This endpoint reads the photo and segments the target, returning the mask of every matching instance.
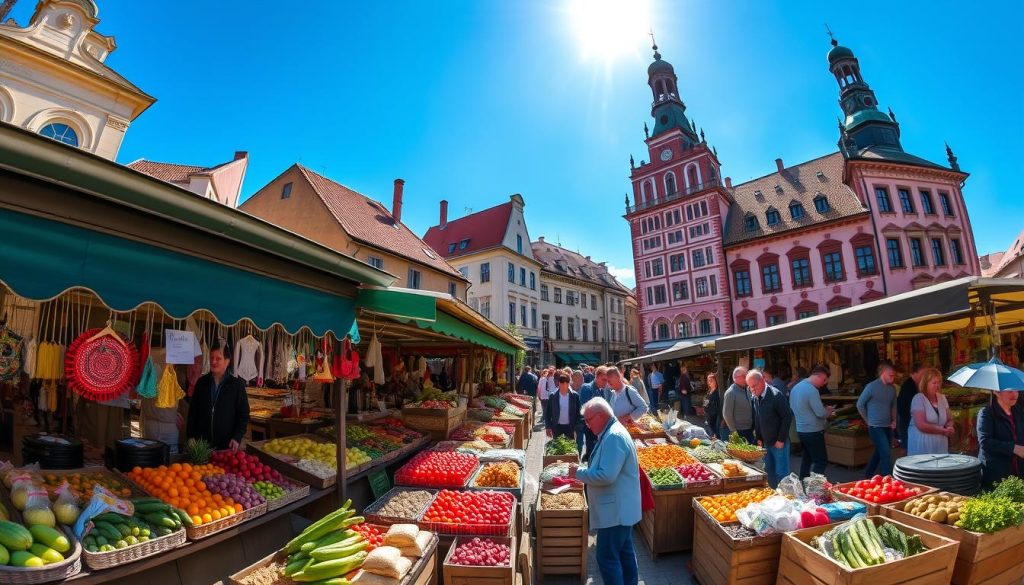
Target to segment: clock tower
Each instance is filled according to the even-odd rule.
[[[707,143],[703,132],[686,114],[686,106],[680,96],[677,77],[673,66],[663,59],[655,43],[653,61],[648,68],[648,84],[652,92],[651,116],[654,122],[653,132],[644,125],[649,161],[641,160],[638,166],[630,157],[633,196],[626,198],[626,218],[631,227],[641,325],[642,351],[655,350],[685,339],[713,337],[731,332],[728,280],[725,275],[721,233],[732,197],[720,178],[720,163],[714,150]]]

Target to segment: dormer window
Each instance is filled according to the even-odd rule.
[[[817,171],[816,173],[816,177],[822,182],[826,182],[826,179],[825,174],[821,171]]]
[[[463,239],[459,242],[458,247],[461,251],[462,250],[467,248],[469,243],[469,239]]]
[[[757,231],[759,228],[759,223],[757,217],[751,214],[750,214],[745,217],[745,227],[746,231],[751,232]]]
[[[817,196],[813,199],[816,210],[820,213],[827,213],[830,209],[830,205],[825,195],[819,192]]]
[[[795,201],[790,204],[789,208],[791,216],[793,220],[798,220],[802,219],[805,215],[805,210],[802,204]]]
[[[60,123],[49,123],[39,130],[39,134],[45,136],[62,143],[75,147],[79,147],[79,139],[75,130],[66,124]]]
[[[778,184],[776,184],[775,187],[775,191],[780,194],[783,192],[783,188]]]
[[[774,207],[767,209],[766,216],[766,221],[768,226],[773,226],[781,222],[781,218],[779,212]]]
[[[761,190],[755,190],[754,193],[755,198],[761,199],[762,197],[763,199],[763,194]]]
[[[436,259],[437,257],[432,250],[430,250],[426,248],[422,248],[422,250],[426,256],[432,259]]]
[[[448,246],[448,253],[450,254],[455,252],[456,248],[456,243],[450,243]]]

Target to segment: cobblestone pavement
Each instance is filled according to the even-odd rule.
[[[640,585],[689,585],[697,583],[692,579],[689,569],[691,552],[662,554],[656,560],[652,559],[638,528],[633,532],[633,540],[638,562]],[[524,506],[532,507],[536,500],[543,453],[543,446],[546,439],[542,422],[535,426],[527,452],[527,483],[524,489],[523,500]],[[826,472],[829,479],[835,482],[854,481],[862,476],[860,470],[851,470],[841,467],[830,465]],[[588,577],[584,585],[597,585],[603,583],[596,563],[594,536],[590,536]],[[577,577],[552,576],[536,582],[546,585],[573,585],[581,583]],[[799,470],[801,457],[797,454],[791,458],[791,469]],[[691,417],[690,421],[700,425],[698,418]],[[528,509],[527,516],[533,516]]]

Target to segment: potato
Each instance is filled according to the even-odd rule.
[[[934,511],[928,518],[930,521],[941,523],[945,523],[947,519],[947,513],[945,509],[940,508]]]
[[[947,524],[954,525],[958,521],[960,516],[960,512],[958,511],[948,515],[946,521]]]

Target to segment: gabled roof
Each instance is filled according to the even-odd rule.
[[[465,281],[462,275],[435,252],[403,223],[396,221],[390,212],[380,203],[323,176],[297,163],[297,168],[323,202],[340,226],[351,238],[433,268],[452,277]]]
[[[440,255],[446,258],[462,256],[502,245],[513,210],[513,203],[509,202],[450,221],[443,226],[432,226],[424,235],[423,240]]]
[[[724,242],[726,246],[803,228],[819,223],[868,213],[853,190],[843,182],[845,163],[843,154],[836,152],[736,186],[731,191],[734,200],[730,207],[724,231]],[[804,213],[802,219],[794,220],[790,212],[790,205],[794,200],[803,205]],[[772,226],[767,225],[766,213],[772,206],[779,211],[780,221]],[[829,210],[824,213],[817,211],[814,201],[821,193],[829,203]],[[746,217],[750,214],[758,219],[758,228],[749,232],[746,228]]]
[[[160,180],[179,185],[188,185],[192,176],[206,174],[228,162],[210,167],[159,162],[140,159],[126,165],[130,168]]]
[[[552,273],[586,281],[600,287],[611,288],[622,294],[629,295],[633,294],[632,290],[618,282],[616,278],[609,273],[606,265],[592,261],[589,257],[585,257],[578,253],[547,242],[542,238],[531,244],[534,257],[542,264],[544,270]]]

